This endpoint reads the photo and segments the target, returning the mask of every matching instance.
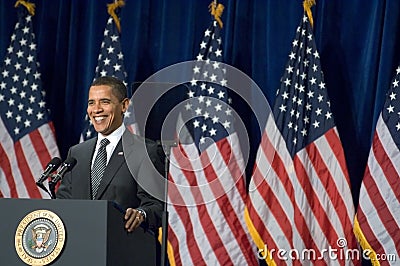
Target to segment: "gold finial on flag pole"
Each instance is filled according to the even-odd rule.
[[[313,27],[313,19],[311,9],[312,6],[316,4],[316,1],[314,0],[304,0],[303,5],[304,9],[307,13],[307,15],[309,19],[311,27]]]
[[[211,13],[214,17],[215,19],[218,23],[221,29],[223,26],[223,24],[221,18],[224,8],[225,7],[221,4],[217,4],[217,1],[215,0],[209,5],[209,9]]]
[[[26,7],[30,15],[33,16],[35,15],[35,4],[24,0],[17,0],[15,4],[15,7],[17,7],[21,4]]]
[[[116,9],[125,5],[125,2],[122,0],[115,0],[114,3],[109,4],[107,5],[108,11],[108,12],[112,18],[113,18],[117,28],[120,33],[121,30],[120,21],[118,17],[115,12]]]

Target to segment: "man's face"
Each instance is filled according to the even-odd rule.
[[[87,113],[91,120],[97,133],[98,132],[105,136],[109,135],[114,131],[122,124],[123,120],[123,114],[127,109],[129,101],[126,97],[122,102],[111,92],[113,91],[111,87],[107,85],[99,85],[90,87],[88,99]]]

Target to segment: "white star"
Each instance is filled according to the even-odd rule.
[[[25,127],[30,127],[31,123],[30,121],[26,119],[24,123]]]
[[[196,119],[193,123],[194,128],[198,128],[200,124],[201,123],[197,120]]]
[[[44,114],[40,112],[36,115],[38,120],[39,120],[43,119],[44,115]]]
[[[216,61],[214,61],[213,66],[214,70],[215,69],[219,68],[220,63],[219,63]]]
[[[319,123],[316,119],[315,122],[313,124],[314,128],[318,128],[320,123],[320,121]]]
[[[6,114],[7,119],[8,118],[12,118],[12,114],[13,114],[9,109]]]
[[[5,60],[5,64],[8,65],[12,64],[11,63],[11,59],[10,58],[6,58]]]
[[[327,112],[325,115],[326,119],[328,119],[332,118],[332,113],[328,111]]]
[[[24,52],[20,50],[16,53],[18,58],[19,58],[23,57],[24,53]]]
[[[14,82],[17,82],[19,80],[19,76],[16,74],[14,74],[12,78]]]
[[[222,50],[218,49],[215,51],[216,58],[217,57],[223,56],[222,55]]]
[[[225,121],[223,124],[224,128],[227,128],[225,129],[230,128],[230,122],[226,120]]]
[[[394,111],[394,106],[390,105],[387,109],[389,113],[395,112]]]
[[[207,29],[204,34],[204,36],[210,36],[211,31],[208,29]]]
[[[319,85],[320,89],[324,89],[325,87],[325,83],[321,81],[321,83]]]
[[[200,68],[197,66],[196,65],[193,69],[193,72],[196,73],[200,73]]]
[[[111,61],[109,58],[105,58],[103,61],[104,65],[109,65]]]
[[[284,99],[288,99],[289,97],[289,96],[288,92],[285,91],[282,95],[283,100]]]
[[[212,121],[214,124],[219,122],[219,117],[215,116],[212,118]]]
[[[212,74],[210,77],[210,81],[215,82],[217,77],[215,74]]]
[[[219,91],[218,96],[219,99],[224,98],[224,92],[223,91]]]
[[[213,128],[209,131],[210,136],[215,136],[217,131]]]
[[[205,49],[206,48],[206,44],[203,40],[200,45],[200,46],[201,49]]]
[[[189,90],[188,92],[188,96],[189,98],[193,98],[194,96],[194,91]]]
[[[227,80],[226,79],[222,79],[220,83],[222,86],[227,86]]]
[[[109,46],[107,49],[107,50],[109,54],[113,53],[115,48],[113,46]]]
[[[4,69],[2,73],[1,73],[3,76],[3,78],[8,77],[8,71]]]
[[[185,105],[185,109],[187,110],[191,110],[192,108],[192,104],[188,103]]]
[[[393,100],[397,99],[396,98],[396,95],[393,91],[390,95],[390,99]]]
[[[32,115],[33,113],[33,109],[29,107],[26,111],[28,115]]]
[[[290,86],[291,84],[291,79],[290,81],[287,77],[285,81],[284,82],[284,83],[286,86]]]
[[[31,85],[31,87],[32,91],[36,91],[38,87],[38,85],[34,83]]]
[[[310,80],[310,82],[312,85],[316,84],[316,78],[314,77],[313,76]]]
[[[398,87],[399,81],[395,79],[393,82],[393,87]]]
[[[121,65],[120,65],[116,63],[113,67],[115,72],[122,70],[121,69]]]
[[[194,79],[194,78],[190,81],[191,85],[192,86],[196,86],[197,84],[197,80]]]
[[[216,106],[214,107],[217,112],[222,110],[222,105],[220,104],[216,104],[218,105],[214,105]]]
[[[15,118],[17,123],[20,123],[22,118],[21,117],[20,115],[17,115],[16,118]]]
[[[112,35],[111,38],[112,42],[116,42],[118,39],[118,35]]]
[[[317,109],[316,111],[315,111],[317,115],[321,115],[322,113],[322,109],[318,108]]]
[[[281,112],[286,112],[286,106],[282,104],[279,108]]]
[[[20,41],[20,45],[22,46],[26,45],[27,42],[28,41],[22,38]]]

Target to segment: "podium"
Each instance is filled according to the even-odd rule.
[[[0,225],[0,265],[34,265],[23,261],[17,251],[17,243],[32,247],[32,241],[19,241],[17,236],[26,235],[32,236],[32,228],[20,229],[30,225],[26,221],[36,222],[38,220],[46,222],[46,219],[40,219],[33,214],[40,212],[45,213],[49,212],[53,220],[52,212],[59,218],[55,223],[56,229],[62,224],[66,232],[59,232],[60,241],[63,245],[56,256],[49,264],[34,264],[38,265],[83,265],[92,266],[110,265],[114,266],[123,265],[156,265],[156,237],[150,232],[139,227],[133,233],[128,233],[124,228],[123,214],[111,202],[98,200],[94,201],[88,200],[72,200],[6,199],[0,199],[1,220]]]

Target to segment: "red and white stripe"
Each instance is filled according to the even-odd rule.
[[[49,161],[54,157],[59,155],[59,153],[55,139],[54,128],[52,123],[45,124],[25,136],[15,143],[7,132],[2,120],[0,118],[0,132],[2,132],[0,142],[0,196],[8,198],[49,198],[48,194],[37,187],[35,182],[40,176]]]
[[[354,209],[344,154],[336,128],[330,129],[322,136],[295,155],[292,159],[287,149],[284,139],[276,126],[272,114],[268,119],[257,156],[254,170],[249,189],[249,200],[247,206],[246,219],[254,239],[260,249],[266,249],[270,252],[265,260],[271,264],[284,265],[303,265],[304,263],[314,265],[350,265],[359,263],[358,260],[345,260],[346,250],[351,249],[357,249],[356,241],[352,230],[353,226]],[[329,248],[337,250],[338,259],[330,258],[329,254],[323,252]],[[306,250],[314,251],[317,256],[308,258],[301,255]],[[344,248],[338,247],[337,241],[343,238],[348,242]],[[279,248],[286,251],[287,261],[283,260],[278,253]],[[299,252],[300,256],[293,255],[295,251]]]
[[[359,206],[357,212],[357,218],[359,227],[355,228],[356,233],[362,241],[360,241],[364,248],[366,248],[365,243],[373,251],[372,256],[379,260],[380,265],[390,265],[395,261],[390,261],[388,256],[395,256],[397,263],[400,259],[400,157],[400,153],[388,129],[381,116],[378,120],[373,142],[360,192],[359,201]]]
[[[246,190],[244,176],[244,163],[240,149],[237,135],[233,134],[228,137],[210,146],[199,155],[194,144],[185,145],[181,144],[176,148],[172,149],[171,157],[169,194],[169,223],[168,240],[172,250],[169,254],[171,265],[258,265],[255,247],[248,232],[243,216],[246,198]]]

